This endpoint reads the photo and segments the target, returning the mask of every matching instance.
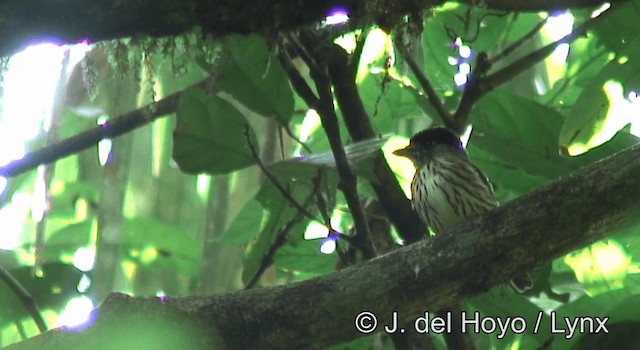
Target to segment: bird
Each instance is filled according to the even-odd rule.
[[[408,146],[394,151],[395,155],[405,157],[411,160],[416,170],[411,185],[411,199],[412,207],[423,223],[437,235],[445,233],[467,220],[485,213],[497,208],[499,204],[494,195],[493,188],[486,175],[476,165],[472,163],[459,137],[451,131],[443,127],[436,127],[423,130],[415,134],[410,140]],[[532,287],[532,280],[528,272],[511,279],[511,284],[517,292],[522,293]]]

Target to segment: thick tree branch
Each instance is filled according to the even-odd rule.
[[[463,224],[452,232],[399,249],[385,255],[322,277],[289,285],[208,297],[134,298],[121,295],[111,296],[96,312],[97,320],[86,332],[49,332],[9,348],[14,350],[43,348],[50,349],[88,348],[86,342],[104,335],[109,326],[127,324],[118,331],[125,332],[143,327],[149,319],[173,322],[180,326],[170,333],[172,337],[193,333],[198,336],[198,344],[189,344],[191,349],[207,349],[222,345],[232,349],[321,347],[342,342],[362,336],[354,327],[355,316],[362,311],[370,311],[378,317],[378,329],[389,322],[392,311],[398,311],[399,322],[407,322],[429,310],[436,310],[506,282],[521,271],[526,271],[623,229],[640,224],[640,201],[629,193],[640,193],[640,181],[636,181],[640,168],[640,145],[636,145],[498,208],[484,216]],[[148,328],[144,336],[154,339]]]
[[[337,102],[342,112],[344,122],[352,139],[357,142],[376,137],[368,115],[359,94],[355,81],[355,69],[349,66],[348,56],[342,48],[332,45],[328,51],[328,65]],[[401,236],[406,243],[412,243],[424,237],[426,232],[426,228],[412,209],[409,202],[402,191],[381,150],[374,158],[374,172],[377,178],[371,184],[385,212],[391,221],[397,228]]]
[[[44,0],[5,0],[0,2],[0,11],[3,15],[0,24],[0,56],[6,56],[16,52],[29,43],[51,38],[64,43],[76,43],[84,40],[99,41],[143,35],[158,37],[183,34],[197,27],[207,34],[218,36],[234,33],[244,34],[253,33],[269,34],[308,27],[320,21],[334,7],[346,8],[358,26],[366,26],[372,22],[386,22],[392,12],[395,18],[420,13],[427,9],[442,4],[442,0],[420,0],[400,1],[380,0],[373,3],[367,0],[332,0],[328,1],[280,0],[252,1],[200,0],[123,1],[115,0],[70,0],[55,2]],[[511,11],[550,11],[573,7],[595,6],[603,2],[599,0],[536,0],[532,1],[518,0],[484,0],[482,6]],[[478,5],[478,1],[458,0],[471,5]]]

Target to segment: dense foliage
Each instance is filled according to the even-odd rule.
[[[84,293],[98,302],[114,289],[138,295],[186,295],[238,290],[248,287],[284,284],[320,276],[371,257],[371,249],[364,248],[371,240],[380,252],[411,241],[411,234],[391,227],[378,203],[380,174],[375,165],[379,147],[407,193],[413,170],[408,162],[390,154],[415,132],[437,123],[464,130],[468,123],[473,127],[467,148],[471,158],[488,175],[502,204],[638,142],[630,132],[637,124],[640,75],[637,22],[640,16],[636,2],[627,2],[595,16],[594,9],[572,10],[562,14],[506,13],[448,2],[424,15],[424,23],[409,19],[393,28],[350,29],[349,24],[324,25],[266,39],[256,35],[206,39],[196,32],[169,39],[135,39],[97,44],[60,84],[67,93],[57,131],[61,138],[77,135],[103,121],[179,92],[174,113],[113,140],[109,158],[102,166],[95,147],[76,153],[56,163],[52,177],[45,184],[50,196],[43,229],[25,212],[20,246],[0,253],[0,264],[32,295],[50,327],[69,300]],[[527,331],[471,335],[478,348],[540,348],[552,341],[552,348],[580,347],[580,341],[638,342],[627,330],[639,321],[637,260],[640,251],[638,229],[624,231],[553,261],[544,262],[533,272],[536,287],[522,296],[503,286],[462,302],[464,309],[503,319],[523,317],[528,324]],[[8,284],[0,282],[0,345],[7,345],[38,333],[32,315]],[[607,317],[611,338],[601,341],[600,335],[576,334],[569,339],[551,332],[553,321],[559,330],[568,328],[562,320],[581,316]],[[16,199],[31,195],[42,174],[34,170],[11,178],[0,200],[4,211],[16,204]],[[575,29],[587,23],[580,34],[563,39],[571,45],[566,56],[541,49],[556,40],[551,23],[556,18],[573,19]],[[345,238],[358,224],[350,194],[364,206],[365,217],[374,238]],[[335,142],[341,142],[358,185],[354,193],[335,159]],[[387,337],[367,336],[348,345],[349,349],[393,346]],[[94,269],[80,272],[73,259],[85,251],[96,251]],[[349,107],[360,97],[367,120],[356,120]],[[356,84],[359,95],[342,94],[338,87],[345,78]],[[43,133],[30,147],[56,147]],[[352,74],[340,75],[334,60],[343,59]],[[328,123],[335,102],[339,125],[334,131]],[[362,141],[362,130],[369,128],[380,137]],[[44,236],[44,244],[35,251],[36,231]],[[442,336],[433,336],[437,347],[445,348]],[[539,316],[541,332],[532,328]]]

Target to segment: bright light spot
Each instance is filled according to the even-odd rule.
[[[395,155],[391,152],[407,146],[410,141],[404,137],[393,136],[383,145],[382,149],[386,159],[399,182],[407,198],[411,197],[410,185],[415,172],[415,168],[413,164],[409,159]]]
[[[146,245],[140,253],[140,260],[143,264],[147,264],[151,263],[157,259],[159,255],[157,250],[156,247],[150,245]]]
[[[336,241],[333,239],[327,239],[322,242],[322,243],[320,247],[320,252],[324,254],[331,254],[335,251],[336,247]]]
[[[302,123],[298,128],[298,136],[301,142],[307,142],[311,136],[321,125],[320,117],[316,111],[312,109],[307,111]],[[302,146],[298,145],[293,155],[297,157],[301,155]]]
[[[72,261],[73,265],[81,271],[85,272],[90,271],[93,267],[94,262],[95,258],[95,249],[86,247],[79,247],[75,252],[73,256]]]
[[[457,47],[463,46],[462,45],[462,39],[459,37],[457,37],[454,42],[454,46]]]
[[[534,78],[534,85],[536,92],[540,95],[544,95],[547,91],[547,89],[545,83],[542,78],[538,75]]]
[[[98,150],[99,162],[102,167],[109,162],[109,156],[111,152],[112,146],[112,139],[105,139],[98,142]],[[102,116],[97,119],[97,125],[103,126],[108,123],[108,119],[106,116]]]
[[[603,84],[602,88],[607,100],[608,109],[606,111],[604,116],[598,115],[601,120],[598,125],[598,130],[594,132],[587,141],[571,143],[566,150],[567,154],[573,156],[579,155],[610,140],[617,132],[629,123],[632,123],[631,133],[638,130],[634,128],[634,116],[640,115],[640,103],[633,103],[625,98],[624,90],[620,82],[613,80],[609,80]]]
[[[357,45],[356,40],[356,34],[352,32],[350,32],[335,38],[334,43],[338,45],[344,49],[347,53],[352,53],[354,52]]]
[[[459,73],[467,75],[471,72],[471,67],[469,63],[463,63],[459,65]]]
[[[607,10],[611,7],[611,4],[607,2],[606,2],[597,9],[592,12],[591,17],[592,18],[598,17],[601,14]]]
[[[3,77],[3,84],[2,109],[0,117],[0,164],[6,164],[11,161],[23,157],[26,151],[25,144],[39,134],[42,130],[42,124],[46,116],[50,115],[53,102],[53,98],[60,71],[63,55],[63,48],[52,44],[40,44],[29,47],[23,51],[12,56],[9,62],[8,69]],[[37,181],[36,193],[32,199],[29,195],[15,194],[9,203],[0,210],[0,222],[2,222],[2,234],[0,234],[0,249],[14,250],[22,244],[21,237],[25,220],[30,210],[34,220],[38,221],[42,218],[45,207],[43,199],[44,189],[43,183]],[[4,191],[8,179],[1,177],[0,182],[0,192]]]
[[[558,46],[549,57],[550,60],[554,63],[559,64],[563,64],[566,62],[569,52],[570,47],[568,43],[564,43],[559,45]]]
[[[359,83],[366,77],[372,67],[374,62],[385,59],[388,59],[387,63],[392,66],[395,59],[393,53],[394,51],[390,36],[380,28],[374,28],[368,34],[365,43],[362,49],[362,53],[360,58],[358,70],[356,78],[356,82]]]
[[[323,22],[324,27],[325,26],[330,25],[335,25],[345,23],[349,20],[348,12],[343,8],[333,8],[329,13]]]
[[[457,73],[454,76],[454,81],[457,87],[458,86],[462,86],[466,84],[468,80],[467,74]]]
[[[328,234],[328,230],[326,226],[315,221],[311,221],[307,226],[307,227],[303,236],[305,240],[311,240],[315,239],[326,238]]]
[[[553,41],[558,40],[572,32],[574,21],[574,16],[567,12],[565,12],[557,15],[551,16],[547,19],[547,21],[544,27],[545,28],[545,32]]]
[[[69,300],[57,321],[56,327],[71,327],[71,328],[79,326],[86,322],[89,318],[90,313],[94,307],[90,298],[85,296],[79,296],[81,297],[76,297]]]
[[[473,129],[471,125],[468,125],[466,129],[462,135],[461,134],[460,139],[464,147],[466,148],[469,140],[471,136]]]
[[[617,63],[622,65],[623,64],[624,64],[629,61],[629,57],[627,56],[622,56],[618,58]]]
[[[465,45],[461,45],[460,47],[459,45],[459,53],[460,57],[465,58],[469,58],[471,55],[471,49],[470,47]]]
[[[459,60],[457,58],[450,56],[447,59],[449,64],[452,66],[458,65],[459,64]]]
[[[98,150],[99,162],[101,166],[102,166],[106,165],[109,161],[109,157],[111,152],[112,146],[112,140],[110,139],[105,139],[98,142]]]
[[[567,255],[564,260],[574,271],[577,279],[587,287],[587,293],[592,296],[610,290],[622,288],[626,276],[631,262],[631,258],[622,245],[614,240],[607,240],[594,243],[588,247]]]
[[[32,199],[30,194],[25,192],[16,192],[11,198],[11,202],[7,205],[0,209],[0,223],[2,223],[2,232],[0,235],[0,249],[12,250],[16,250],[22,243],[21,237],[23,233],[23,227],[32,207]],[[21,264],[26,265],[33,265],[33,254],[29,253],[25,253],[25,255],[18,255]]]
[[[551,40],[556,41],[569,34],[572,32],[574,22],[574,18],[570,13],[567,12],[549,17],[544,27],[545,33]],[[556,48],[550,57],[550,59],[553,63],[561,64],[565,63],[569,52],[569,44],[563,43]]]
[[[206,201],[208,198],[211,181],[212,180],[211,176],[205,174],[201,174],[197,176],[196,188],[199,196],[202,201]],[[221,181],[222,179],[218,180]]]
[[[41,130],[41,126],[45,116],[50,115],[56,86],[62,61],[64,48],[53,44],[40,44],[29,47],[23,51],[12,56],[10,60],[8,70],[4,76],[4,88],[2,122],[3,126],[0,130],[11,130],[3,132],[0,163],[20,157],[24,154],[24,142],[34,138]]]
[[[628,93],[628,99],[630,107],[631,114],[635,116],[631,121],[631,126],[630,133],[636,136],[640,136],[640,97],[637,92],[633,91]]]
[[[85,274],[84,273],[80,280],[77,287],[77,291],[81,293],[84,293],[88,291],[91,285],[91,281],[89,277]]]

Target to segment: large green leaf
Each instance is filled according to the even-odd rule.
[[[255,200],[249,200],[237,215],[231,224],[221,236],[217,240],[218,243],[232,245],[241,245],[248,244],[253,237],[257,236],[260,231],[263,215],[263,207]]]
[[[242,277],[243,283],[247,284],[259,270],[276,241],[281,228],[295,217],[297,210],[286,200],[282,196],[271,182],[266,182],[261,188],[256,196],[256,198],[266,211],[266,215],[265,222],[261,231],[256,240],[249,245],[245,261]],[[297,202],[303,204],[309,193],[309,189],[304,186],[287,186],[290,194]],[[302,235],[299,229],[293,229],[286,234],[290,235]],[[294,228],[299,227],[299,223],[294,225]]]
[[[130,257],[149,268],[178,270],[188,276],[197,276],[201,249],[199,242],[171,225],[150,218],[136,217],[125,219],[123,226],[123,245],[127,250]]]
[[[472,154],[475,148],[483,150],[487,156],[475,159],[479,164],[488,160],[507,168],[533,176],[545,178],[549,180],[558,178],[631,145],[638,141],[632,135],[621,133],[606,144],[580,157],[567,158],[559,156],[557,140],[564,118],[558,111],[521,96],[498,90],[488,95],[478,102],[472,111],[473,134],[469,144],[469,150]]]
[[[605,44],[608,49],[615,51],[621,50],[629,47],[629,43],[638,37],[637,23],[640,21],[640,13],[638,10],[638,2],[629,1],[625,3],[618,4],[613,8],[607,11],[612,11],[607,16],[596,23],[590,31],[597,36],[599,40]]]
[[[91,242],[91,234],[92,220],[86,220],[80,222],[69,224],[55,231],[46,241],[46,245],[44,251],[43,251],[45,259],[52,261],[60,261],[73,255],[79,248],[88,246]]]
[[[489,153],[497,160],[509,166],[513,169],[518,169],[529,175],[540,176],[552,179],[567,173],[572,168],[558,155],[557,144],[557,136],[564,117],[554,110],[523,97],[502,91],[495,91],[478,102],[472,111],[471,118],[474,130],[470,143],[470,147],[476,147]]]
[[[560,136],[560,145],[569,155],[579,155],[610,140],[615,134],[635,117],[630,105],[626,98],[627,92],[640,90],[640,68],[638,64],[640,57],[634,50],[629,50],[629,56],[623,56],[616,60],[609,62],[599,74],[591,80],[579,97],[570,111],[562,128]],[[640,38],[629,44],[635,48],[640,42]]]
[[[205,172],[211,174],[224,174],[254,164],[243,129],[248,125],[242,113],[227,101],[213,94],[208,94],[201,89],[193,88],[184,91],[177,108],[177,125],[174,134],[174,140],[173,157],[184,172],[193,174]],[[254,141],[256,137],[251,130],[251,136]]]
[[[321,239],[309,240],[300,239],[300,240],[291,241],[275,253],[274,260],[274,264],[284,270],[296,272],[304,272],[308,277],[313,277],[329,273],[335,270],[337,259],[337,254],[324,254],[320,252]]]
[[[266,212],[262,229],[256,241],[249,245],[248,253],[245,259],[245,266],[242,277],[245,283],[249,281],[261,265],[265,257],[273,245],[282,227],[290,223],[293,218],[297,215],[298,211],[280,192],[271,182],[264,182],[255,199],[262,205]],[[321,171],[322,177],[317,189],[325,199],[329,214],[335,204],[335,195],[337,187],[337,174],[323,164],[318,164],[294,159],[275,163],[269,167],[270,172],[277,178],[279,182],[300,205],[304,205],[315,189],[314,179]],[[299,219],[288,233],[287,243],[296,242],[301,240],[309,219],[303,215]],[[316,205],[316,200],[312,199],[306,210],[321,220]],[[292,254],[289,250],[287,266],[293,269]],[[301,268],[308,270],[305,266],[305,259],[301,258],[298,262]]]
[[[229,93],[237,100],[250,109],[263,116],[274,117],[283,125],[287,125],[293,113],[294,102],[293,95],[288,79],[276,56],[270,52],[264,40],[257,36],[240,36],[234,35],[224,39],[223,48],[228,55],[220,58],[221,64],[215,69],[218,77],[217,86],[224,91]]]

